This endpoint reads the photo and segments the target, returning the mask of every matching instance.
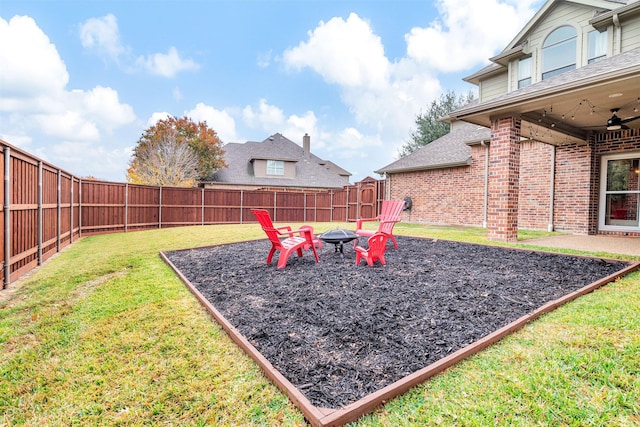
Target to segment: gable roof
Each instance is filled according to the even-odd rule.
[[[222,146],[225,152],[224,159],[228,166],[216,172],[210,177],[209,182],[224,183],[242,185],[253,185],[278,187],[341,188],[349,183],[350,173],[331,162],[326,161],[310,153],[307,158],[302,147],[279,133],[277,133],[260,142],[249,141],[245,143],[229,143]],[[279,160],[295,163],[296,173],[296,178],[276,177],[255,177],[252,164],[253,160]]]
[[[567,0],[548,0],[536,13],[506,47],[504,51],[512,49],[523,42],[532,29],[536,27],[541,20],[545,18],[558,3],[566,1]],[[571,3],[575,3],[581,5],[604,9],[606,12],[620,7],[635,0],[571,0]]]
[[[462,79],[475,85],[479,85],[481,79],[486,78],[494,74],[503,73],[510,60],[525,56],[529,54],[528,37],[533,30],[537,27],[542,20],[546,18],[559,3],[565,2],[568,0],[548,0],[499,54],[488,59],[492,62],[480,70]],[[606,27],[612,20],[614,15],[631,15],[637,12],[640,7],[640,3],[636,0],[572,0],[569,2],[581,5],[596,8],[598,12],[590,22],[595,28]]]
[[[451,118],[475,123],[479,125],[490,126],[492,116],[510,113],[516,113],[524,115],[551,105],[558,111],[568,111],[567,105],[575,105],[576,101],[587,96],[608,117],[611,108],[632,103],[638,98],[640,85],[640,47],[628,51],[550,78],[481,103],[466,106],[449,114]],[[576,129],[569,129],[575,137],[582,139],[586,138],[586,132],[577,128],[579,120],[601,120],[598,115],[586,115],[582,118],[576,117]],[[611,93],[621,93],[618,98],[610,98]],[[583,126],[592,125],[596,123],[584,122]]]
[[[451,167],[467,166],[471,164],[471,149],[469,145],[483,141],[489,141],[491,136],[488,128],[468,123],[460,123],[455,126],[451,132],[386,166],[374,172],[381,174],[386,173],[395,173]]]

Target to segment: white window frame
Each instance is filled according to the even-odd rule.
[[[640,159],[640,152],[637,151],[628,153],[605,155],[601,157],[600,182],[599,207],[598,224],[600,230],[609,231],[635,232],[640,231],[640,226],[620,225],[605,225],[606,215],[606,197],[608,193],[606,188],[607,184],[607,165],[610,160],[631,159]],[[629,194],[636,193],[640,199],[640,189],[636,190],[630,190],[624,191],[624,194]],[[614,194],[617,192],[608,192]]]
[[[284,176],[284,161],[282,160],[267,160],[266,165],[266,175],[280,176]]]
[[[517,89],[520,89],[529,86],[533,83],[533,60],[532,55],[528,57],[522,58],[518,61],[517,80]],[[523,74],[523,68],[524,70],[523,64],[528,64],[528,74]],[[528,83],[522,84],[527,81],[528,79]]]
[[[593,30],[586,33],[587,43],[587,50],[586,54],[587,58],[587,64],[594,63],[604,59],[608,56],[607,50],[608,38],[608,33],[606,30],[601,32],[597,30]],[[598,55],[590,58],[590,54],[592,46],[592,34],[596,34],[595,40],[596,44],[597,42],[603,43],[604,51]]]
[[[541,67],[540,74],[541,80],[545,80],[559,74],[576,69],[578,66],[578,32],[574,26],[569,24],[565,24],[555,28],[550,32],[548,33],[543,42],[540,49],[541,57]],[[572,58],[574,62],[568,62],[564,65],[554,68],[546,69],[547,65],[544,63],[548,60],[549,50],[560,47],[568,42],[572,42],[574,49]],[[574,35],[573,37],[561,40],[552,44],[546,45],[549,38],[557,31],[565,27],[573,30]]]

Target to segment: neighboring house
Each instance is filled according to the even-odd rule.
[[[229,166],[214,173],[210,179],[201,184],[206,188],[245,189],[254,190],[260,189],[279,190],[317,190],[340,189],[349,184],[350,173],[331,162],[319,158],[310,152],[310,135],[304,134],[302,146],[277,133],[260,142],[230,143],[223,146],[225,163]]]
[[[478,86],[480,100],[451,113],[447,119],[452,125],[452,133],[375,172],[386,175],[388,198],[412,197],[412,210],[404,212],[404,220],[423,223],[486,226],[491,240],[516,241],[518,228],[557,230],[579,234],[611,234],[640,236],[639,210],[640,184],[640,1],[573,1],[549,0],[501,53],[489,60],[493,63],[465,79]]]

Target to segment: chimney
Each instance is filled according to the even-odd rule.
[[[306,132],[303,138],[303,154],[306,159],[310,159],[310,137]]]

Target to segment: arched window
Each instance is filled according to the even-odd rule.
[[[577,36],[576,30],[571,26],[562,26],[551,32],[544,42],[542,48],[542,80],[576,68]]]

